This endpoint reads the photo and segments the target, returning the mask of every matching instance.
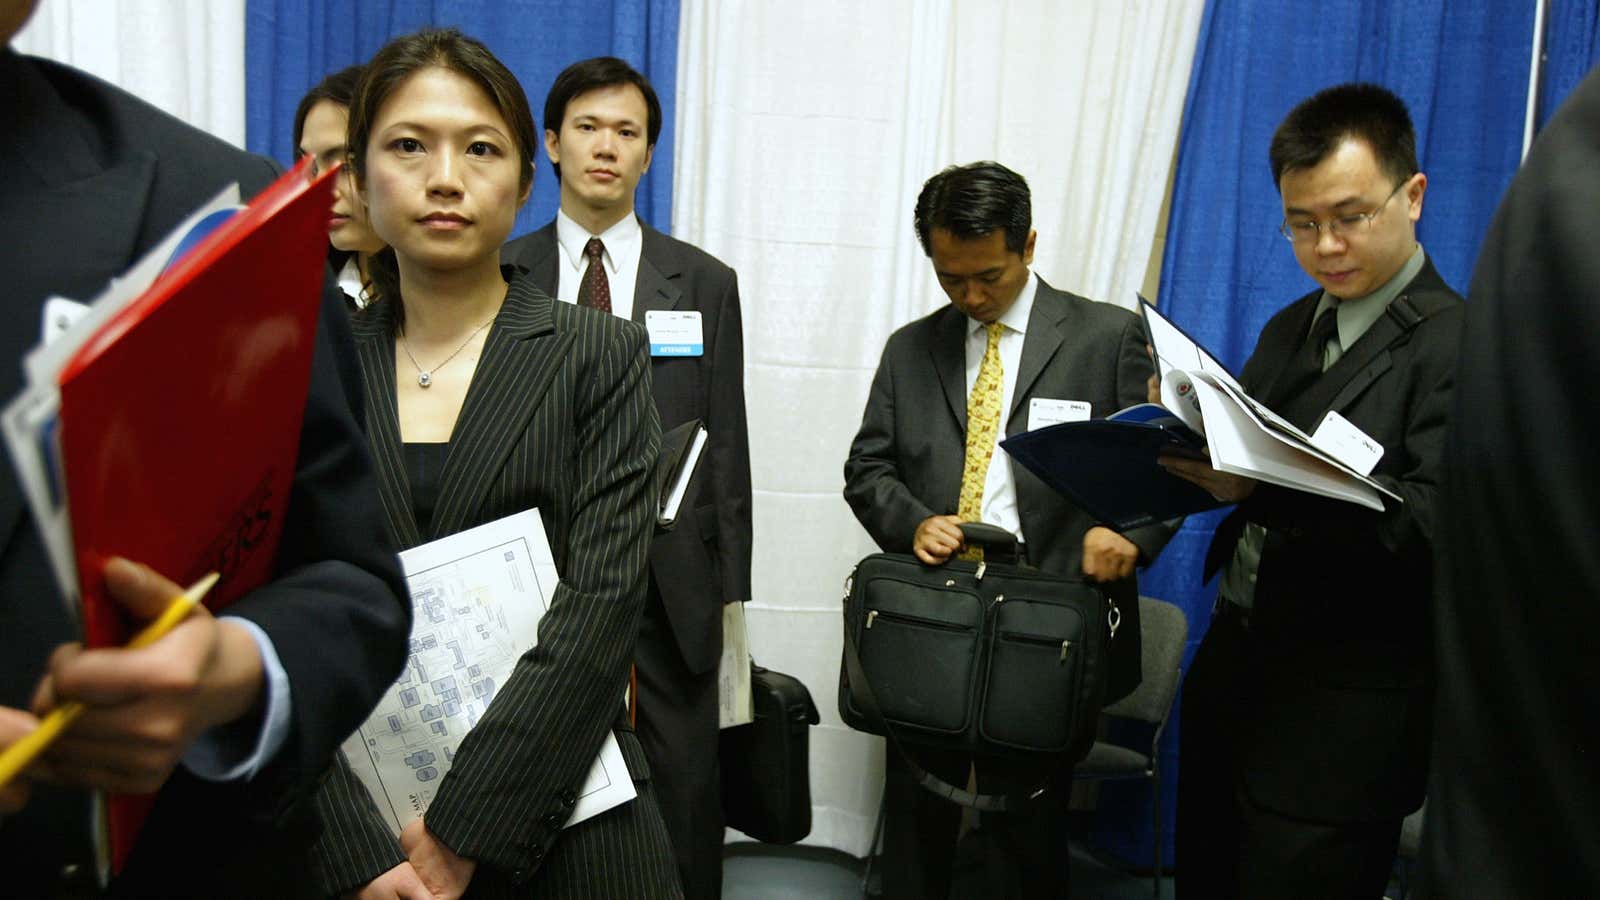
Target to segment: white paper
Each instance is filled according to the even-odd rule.
[[[735,602],[723,604],[723,642],[718,677],[719,729],[754,722],[751,686],[751,662],[743,603]]]
[[[646,312],[646,324],[652,356],[703,356],[703,327],[702,314],[698,311],[652,310]]]
[[[1214,469],[1354,503],[1380,511],[1384,509],[1384,496],[1402,503],[1400,496],[1368,476],[1370,469],[1359,470],[1245,392],[1224,366],[1146,303],[1141,302],[1147,329],[1161,374],[1163,405],[1196,431],[1204,434]]]
[[[364,725],[343,744],[345,755],[397,836],[404,826],[425,812],[468,730],[479,720],[524,653],[537,643],[537,625],[552,597],[559,579],[537,510],[529,510],[413,548],[400,555],[415,609],[410,652],[402,676],[384,695]],[[614,735],[608,732],[568,822],[569,826],[637,796]]]

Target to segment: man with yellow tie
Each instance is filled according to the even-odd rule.
[[[1025,562],[1045,571],[1100,580],[1124,615],[1109,662],[1107,703],[1125,695],[1140,683],[1135,566],[1150,562],[1173,533],[1168,525],[1149,526],[1120,534],[1104,526],[1021,467],[1015,467],[995,443],[1002,437],[1063,421],[1101,417],[1144,400],[1151,368],[1139,319],[1126,310],[1054,289],[1029,272],[1035,244],[1029,187],[1021,176],[995,162],[947,168],[926,181],[917,201],[914,226],[950,304],[894,332],[885,347],[845,469],[845,498],[876,543],[885,551],[911,553],[933,566],[965,551],[959,523],[979,520],[1017,533]],[[916,785],[892,748],[888,760],[883,882],[885,897],[943,897],[948,895],[960,809]],[[1066,806],[1070,772],[1058,772],[1054,787],[1024,810],[984,816],[987,890],[995,897],[1065,897],[1067,893]],[[940,778],[963,784],[974,765],[980,791],[1005,793],[1038,784],[1041,774],[950,753],[918,753],[918,764]]]

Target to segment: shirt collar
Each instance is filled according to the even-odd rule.
[[[557,238],[570,267],[575,270],[581,268],[585,247],[590,237],[599,237],[606,248],[603,257],[613,275],[618,269],[618,259],[627,258],[631,249],[642,241],[642,230],[636,216],[629,214],[598,235],[592,235],[559,208],[556,219]]]
[[[1383,315],[1387,308],[1421,271],[1426,259],[1425,252],[1419,243],[1411,256],[1389,280],[1366,296],[1342,301],[1323,291],[1313,321],[1324,309],[1335,308],[1338,338],[1341,349],[1349,349]]]
[[[1011,306],[998,320],[1005,328],[1020,334],[1025,334],[1027,325],[1036,296],[1038,281],[1036,276],[1030,270],[1024,285],[1020,290],[1016,299]],[[986,324],[974,319],[969,319],[968,328],[969,336],[982,330]]]

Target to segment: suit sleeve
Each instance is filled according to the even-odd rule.
[[[646,557],[655,519],[654,465],[659,451],[660,429],[650,392],[649,359],[642,327],[627,323],[579,377],[572,420],[576,433],[570,471],[558,474],[573,485],[572,515],[561,581],[538,627],[538,644],[522,657],[500,693],[460,745],[452,767],[424,818],[430,831],[458,854],[510,872],[513,883],[526,883],[557,839],[603,740],[622,708],[623,690],[646,594]]]
[[[341,312],[339,317],[324,316],[316,340],[312,378],[275,580],[231,605],[227,613],[253,621],[272,641],[289,682],[291,701],[289,732],[277,754],[248,786],[280,814],[307,798],[317,776],[325,770],[334,752],[400,671],[410,627],[410,606],[397,560],[383,533],[376,484],[362,435],[353,420],[337,373],[336,354],[354,352]]]
[[[1397,555],[1421,543],[1431,543],[1435,530],[1434,515],[1440,479],[1444,442],[1455,383],[1455,362],[1464,310],[1458,305],[1434,314],[1421,324],[1411,340],[1413,351],[1404,406],[1395,413],[1406,418],[1400,428],[1400,447],[1385,450],[1400,462],[1392,468],[1381,465],[1373,479],[1401,496],[1403,503],[1388,502],[1383,512],[1345,502],[1261,482],[1241,507],[1248,519],[1272,529],[1308,536],[1343,537],[1358,534],[1372,534],[1384,549]]]
[[[1147,384],[1155,370],[1147,348],[1148,342],[1142,320],[1134,314],[1123,330],[1119,340],[1117,359],[1116,388],[1119,410],[1148,401]],[[1123,532],[1123,536],[1139,548],[1139,565],[1151,564],[1183,522],[1182,517],[1143,526]]]
[[[844,468],[845,481],[844,496],[857,518],[880,548],[886,552],[911,553],[916,527],[935,512],[915,497],[902,478],[897,437],[897,335],[889,340],[871,385],[861,425],[851,446]]]
[[[711,486],[718,517],[717,541],[722,603],[747,602],[751,593],[752,520],[752,494],[748,430],[745,399],[741,307],[736,276],[731,272],[718,300],[717,331],[712,349],[713,363],[708,390],[708,470],[719,474]]]

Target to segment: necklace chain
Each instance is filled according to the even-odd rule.
[[[403,349],[417,371],[417,379],[420,387],[425,389],[430,387],[432,382],[432,374],[452,360],[485,328],[492,323],[493,317],[475,328],[459,346],[442,361],[428,369],[423,369],[410,350],[402,328],[399,334]]]

